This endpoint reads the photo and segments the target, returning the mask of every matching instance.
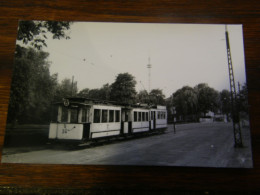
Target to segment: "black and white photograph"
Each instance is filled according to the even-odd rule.
[[[248,97],[246,78],[243,36],[243,26],[239,24],[184,24],[162,23],[136,23],[41,21],[19,21],[18,26],[9,103],[4,144],[0,163],[108,165],[163,166],[234,168],[253,168]]]

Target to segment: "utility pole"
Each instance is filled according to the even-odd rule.
[[[150,63],[150,56],[148,59],[148,66],[147,64],[148,72],[148,93],[149,95],[151,88],[150,90],[151,84],[151,71],[152,65]]]
[[[172,107],[170,107],[171,114],[173,115],[173,123],[174,135],[176,132],[176,125],[175,127],[176,119],[176,109],[173,105]]]
[[[232,119],[233,121],[234,140],[235,142],[234,147],[243,147],[241,132],[240,121],[239,117],[238,102],[237,98],[235,82],[233,68],[231,54],[229,39],[228,31],[227,28],[227,24],[225,27],[226,44],[227,50],[228,65],[229,75],[230,86],[231,100]]]
[[[74,80],[74,76],[72,76],[72,80],[71,89],[71,96],[73,96],[73,90]]]

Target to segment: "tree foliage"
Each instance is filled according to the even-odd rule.
[[[89,88],[86,88],[82,89],[82,90],[78,92],[77,96],[80,97],[85,98],[89,98],[89,93],[90,89]]]
[[[14,64],[13,69],[13,75],[11,87],[8,117],[8,122],[15,123],[44,123],[50,120],[49,119],[51,102],[57,96],[57,90],[59,86],[57,79],[58,74],[50,75],[49,68],[49,63],[47,59],[49,54],[40,50],[42,47],[47,45],[45,41],[50,34],[54,39],[69,38],[65,33],[70,27],[70,22],[42,21],[20,21],[19,24],[17,38],[18,42],[16,47]],[[25,48],[24,45],[28,45],[33,46]]]
[[[197,94],[198,102],[198,106],[199,112],[204,113],[204,115],[209,111],[217,111],[217,110],[219,106],[219,99],[218,92],[214,89],[210,87],[205,83],[200,83],[202,84],[199,84],[194,88]]]
[[[135,103],[136,99],[136,92],[135,87],[136,83],[135,79],[131,74],[127,73],[121,73],[120,75],[119,73],[115,81],[111,86],[111,92],[110,99],[114,101],[117,101],[123,103],[131,104]]]
[[[105,84],[100,88],[99,93],[99,98],[105,100],[110,100],[111,91],[111,87],[108,83],[106,84]]]
[[[165,105],[166,101],[165,103],[165,96],[162,91],[161,89],[152,89],[150,93],[149,94],[150,104],[159,105]]]
[[[57,84],[54,98],[54,101],[60,101],[64,98],[69,97],[76,96],[78,90],[77,86],[77,82],[75,81],[72,82],[72,79],[66,78],[62,80],[60,84]]]
[[[20,20],[18,29],[17,40],[22,42],[24,44],[29,44],[35,48],[40,49],[44,46],[47,47],[47,45],[45,41],[47,39],[48,33],[51,33],[53,39],[59,39],[63,38],[67,39],[71,38],[65,34],[66,30],[69,30],[71,22],[53,21],[21,21]]]
[[[25,48],[17,46],[14,63],[13,70],[13,74],[10,97],[8,117],[8,122],[39,122],[40,117],[44,121],[48,119],[47,115],[49,111],[50,105],[49,103],[53,97],[56,83],[58,79],[54,76],[51,76],[49,72],[49,62],[45,59],[48,57],[48,53],[41,51],[36,51],[31,48]]]
[[[139,103],[149,104],[150,102],[150,100],[148,92],[146,90],[143,90],[139,91],[139,92],[136,97],[136,101]]]
[[[86,88],[80,91],[77,95],[79,97],[94,99],[105,100],[110,100],[111,86],[107,83],[108,84],[104,84],[101,88],[97,89],[92,89]]]
[[[49,62],[46,60],[49,54],[40,50],[36,50],[32,48],[25,48],[18,45],[16,51],[15,55],[15,59],[13,69],[13,75],[11,87],[9,106],[8,115],[8,122],[13,124],[18,123],[48,123],[50,119],[51,107],[51,102],[56,101],[62,100],[62,98],[70,96],[77,93],[77,82],[73,82],[73,88],[71,79],[65,79],[60,83],[58,83],[58,74],[50,75],[49,68]]]
[[[198,109],[198,99],[196,91],[192,88],[188,86],[185,86],[175,92],[172,96],[172,103],[174,107],[175,107],[178,114],[184,117],[184,119],[189,115],[196,114]]]
[[[168,108],[174,106],[177,112],[177,116],[181,117],[185,121],[188,115],[194,121],[199,119],[199,117],[205,117],[209,111],[216,113],[223,114],[230,116],[231,112],[231,98],[229,90],[223,90],[219,92],[213,88],[209,87],[207,83],[201,83],[193,87],[185,86],[173,93],[171,97],[167,99],[167,104]],[[246,110],[243,108],[247,108],[247,93],[246,88],[244,85],[243,88],[238,95],[238,106],[241,111]]]
[[[243,112],[248,114],[249,110],[248,109],[248,92],[246,82],[242,87],[242,88],[243,89],[239,90],[238,97],[238,103],[239,111]]]
[[[222,90],[219,95],[220,97],[220,102],[221,112],[224,114],[229,115],[227,114],[231,113],[231,103],[230,92],[227,90]]]

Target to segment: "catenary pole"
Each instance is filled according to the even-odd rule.
[[[227,28],[227,24],[225,27],[226,44],[227,52],[228,64],[229,78],[230,86],[231,104],[232,118],[233,122],[234,140],[234,147],[243,147],[241,132],[240,121],[239,117],[238,102],[237,98],[235,81],[233,67],[232,62],[230,45],[229,40],[229,36]]]

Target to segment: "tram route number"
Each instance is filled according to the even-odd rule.
[[[64,128],[62,130],[62,134],[66,134],[70,131],[71,131],[75,128],[77,127],[75,125],[73,128],[69,129],[66,128],[66,124],[64,124]]]

